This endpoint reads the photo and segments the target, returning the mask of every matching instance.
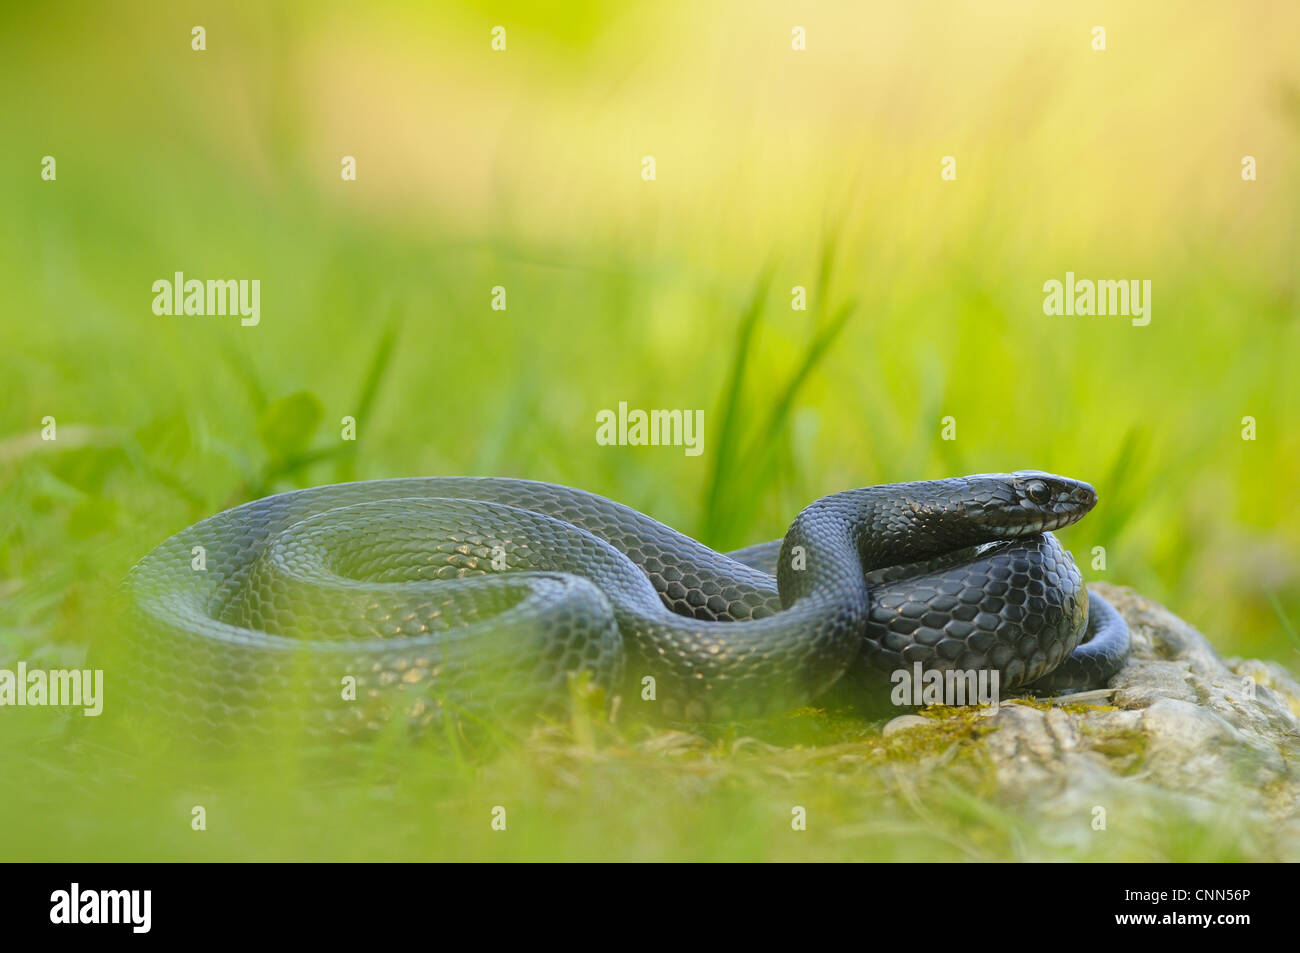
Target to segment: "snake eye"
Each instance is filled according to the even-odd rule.
[[[1031,501],[1040,505],[1046,504],[1050,500],[1052,495],[1050,489],[1046,483],[1040,480],[1032,480],[1026,486],[1026,493]]]

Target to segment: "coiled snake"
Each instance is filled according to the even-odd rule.
[[[897,669],[997,670],[1004,690],[1025,686],[1051,691],[1101,684],[1124,663],[1129,631],[1116,611],[1084,586],[1072,559],[1050,532],[1081,519],[1097,501],[1090,485],[1037,471],[856,488],[807,505],[780,540],[724,556],[626,506],[562,485],[502,478],[396,479],[327,486],[274,495],[215,515],[173,536],[138,563],[125,581],[131,616],[132,692],[202,730],[219,731],[232,717],[294,704],[310,723],[326,730],[375,725],[396,714],[418,722],[436,718],[449,707],[492,713],[545,704],[578,671],[609,691],[653,702],[666,718],[708,719],[775,711],[809,701],[840,680],[861,692],[878,693]]]

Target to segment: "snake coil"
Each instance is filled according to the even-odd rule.
[[[898,669],[997,671],[1003,689],[1066,690],[1103,683],[1125,662],[1129,631],[1115,609],[1084,586],[1072,559],[1050,532],[1081,519],[1097,501],[1089,485],[1035,470],[851,489],[819,499],[800,512],[782,540],[723,555],[621,504],[556,484],[497,478],[396,479],[327,486],[270,496],[207,518],[164,542],[134,567],[128,578],[133,696],[202,733],[215,734],[292,708],[313,731],[371,729],[396,715],[419,724],[451,708],[490,715],[543,706],[561,694],[570,674],[585,671],[597,686],[641,699],[648,684],[663,716],[696,720],[768,712],[807,702],[837,683],[876,695]],[[194,568],[194,547],[203,547],[204,567]]]

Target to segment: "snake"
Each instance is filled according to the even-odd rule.
[[[728,553],[717,551],[627,506],[585,491],[551,483],[500,477],[397,478],[330,485],[279,493],[220,512],[175,534],[141,559],[126,577],[131,695],[201,735],[230,731],[233,724],[263,724],[289,709],[314,731],[347,733],[377,729],[393,719],[428,726],[454,712],[487,719],[563,703],[577,683],[674,720],[705,721],[762,716],[807,705],[833,688],[879,699],[899,670],[997,672],[1001,689],[1064,693],[1103,685],[1123,666],[1130,648],[1129,628],[1110,602],[1084,586],[1079,569],[1052,532],[1080,520],[1098,501],[1092,485],[1039,470],[849,488],[813,501],[799,512],[782,538]]]

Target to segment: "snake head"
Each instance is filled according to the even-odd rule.
[[[1028,536],[1061,528],[1078,521],[1092,509],[1098,499],[1095,490],[1087,483],[1036,470],[1023,470],[1012,473],[980,474],[931,484],[943,488],[949,495],[940,508],[961,517],[949,523],[956,528],[965,525],[967,534],[980,537],[977,542]]]
[[[1078,521],[1094,507],[1097,501],[1096,490],[1088,483],[1036,470],[1023,470],[1002,476],[999,491],[990,497],[982,515],[986,526],[995,534],[1009,536],[1022,536],[1058,529]]]

